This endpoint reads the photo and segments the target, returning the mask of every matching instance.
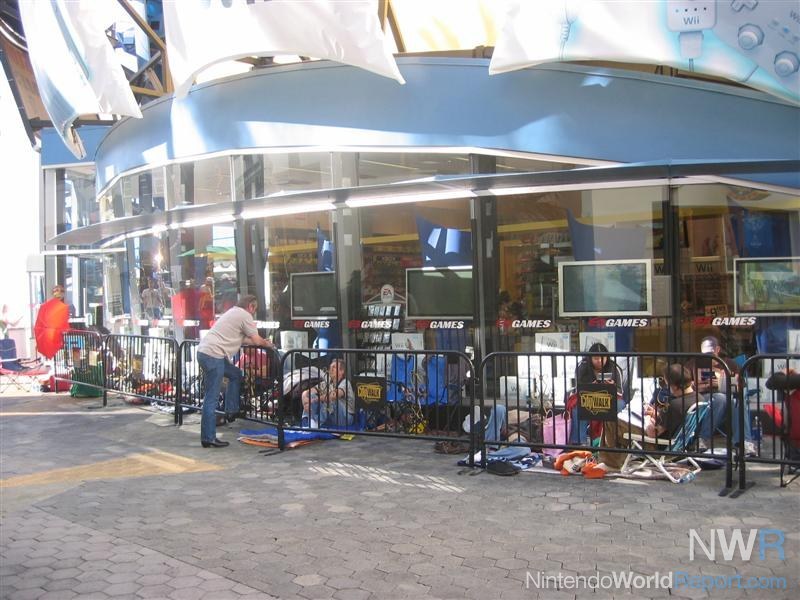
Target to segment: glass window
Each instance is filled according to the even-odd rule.
[[[681,302],[680,311],[683,350],[698,351],[703,336],[712,335],[718,338],[724,351],[731,357],[766,352],[786,352],[786,330],[800,328],[796,299],[794,312],[787,303],[785,310],[773,307],[765,311],[776,314],[758,315],[742,305],[737,313],[737,291],[734,286],[734,276],[738,259],[753,259],[756,263],[765,257],[800,257],[800,200],[795,196],[726,185],[692,185],[678,188],[677,199],[681,224]],[[741,290],[746,291],[747,284],[743,282]],[[741,321],[744,312],[750,317]]]
[[[109,194],[104,194],[105,200],[101,199],[101,203],[106,202],[105,212],[111,212],[110,218],[133,216],[163,212],[166,208],[164,177],[164,170],[160,168],[136,174],[125,176],[116,185],[112,187]],[[107,206],[110,201],[111,207]]]
[[[615,349],[619,351],[664,351],[667,343],[666,329],[669,324],[669,277],[663,269],[663,247],[660,243],[661,210],[664,188],[626,188],[555,192],[500,198],[498,202],[499,273],[496,310],[500,334],[512,338],[494,346],[504,349],[535,348],[535,333],[569,332],[571,351],[581,351],[589,332],[601,330],[614,335]],[[559,300],[559,265],[578,261],[595,262],[595,267],[623,260],[652,260],[650,286],[652,301],[652,317],[647,316],[647,327],[607,325],[608,312],[619,317],[631,307],[621,299],[647,290],[620,281],[610,287],[608,277],[623,277],[616,273],[591,283],[587,274],[579,276],[578,291],[591,300],[603,292],[612,299],[618,296],[620,304],[613,311],[608,307],[599,308],[588,303],[582,310],[576,305],[561,307]],[[563,312],[589,312],[583,316],[562,316]]]
[[[191,205],[204,205],[231,202],[231,184],[230,157],[224,156],[202,160],[171,165],[166,168],[165,180],[169,199],[169,208],[174,208]]]
[[[375,185],[417,179],[424,177],[468,174],[470,170],[469,156],[465,155],[442,154],[432,153],[391,153],[365,152],[358,155],[358,176],[359,186]]]
[[[331,153],[325,152],[305,153],[246,155],[234,157],[234,169],[236,181],[236,198],[247,200],[263,197],[267,195],[290,191],[326,189],[332,187],[331,170]]]
[[[292,302],[291,275],[301,273],[331,271],[335,270],[334,247],[331,212],[312,212],[250,220],[245,223],[245,244],[250,250],[247,278],[243,288],[259,297],[259,318],[279,323],[281,331],[299,331],[302,346],[337,347],[341,345],[341,322],[336,319],[330,319],[330,327],[305,327],[306,320],[323,321],[314,313],[312,303],[301,305],[298,299],[299,311],[306,310],[308,316],[292,320]],[[327,290],[329,298],[338,294],[335,288],[335,275],[328,284],[334,286],[333,291]]]
[[[582,166],[568,163],[516,157],[496,156],[496,172],[501,174],[515,172],[541,172],[571,169]]]
[[[67,229],[72,229],[98,223],[100,219],[98,205],[95,199],[95,170],[94,165],[78,165],[64,168],[64,193],[65,217],[71,225]]]
[[[387,205],[359,209],[361,246],[360,305],[351,308],[356,317],[363,321],[391,319],[391,330],[378,328],[357,331],[356,338],[359,347],[374,348],[389,347],[393,335],[402,333],[419,337],[426,349],[449,349],[463,351],[471,342],[474,326],[473,319],[447,313],[448,308],[457,304],[454,299],[448,299],[446,294],[436,298],[425,297],[412,299],[406,286],[406,270],[424,267],[443,267],[461,265],[472,266],[472,246],[469,201],[464,198],[444,201]],[[406,319],[408,302],[415,302],[417,310],[421,302],[435,319],[438,313],[444,321],[449,317],[465,321],[465,328],[456,330],[440,329],[416,329],[416,322]],[[383,298],[384,286],[391,286],[394,298]],[[474,278],[473,285],[468,294],[474,294]],[[468,298],[466,305],[472,305]]]

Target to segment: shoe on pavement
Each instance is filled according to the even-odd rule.
[[[744,441],[744,450],[745,456],[749,457],[753,457],[758,456],[757,448],[752,441]]]
[[[212,441],[201,441],[202,448],[207,448],[211,447],[216,448],[220,448],[229,446],[229,442],[220,440],[216,438]]]

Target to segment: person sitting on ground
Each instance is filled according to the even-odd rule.
[[[507,436],[507,410],[506,406],[499,404],[495,404],[489,408],[488,418],[483,421],[484,425],[484,440],[487,442],[499,442]],[[462,428],[466,433],[470,433],[473,426],[482,420],[482,415],[480,407],[476,406],[474,410],[474,414],[468,414],[463,421]]]
[[[734,385],[739,379],[738,365],[733,361],[724,357],[719,341],[715,336],[705,336],[701,342],[701,353],[709,355],[710,365],[698,364],[697,360],[689,361],[688,365],[696,382],[695,387],[705,401],[710,402],[710,410],[700,429],[700,448],[704,450],[712,447],[712,439],[715,431],[720,430],[726,425],[727,393],[731,389],[731,404],[733,412],[731,416],[733,444],[738,444],[743,429],[745,453],[749,456],[756,455],[756,448],[752,441],[749,410],[745,410],[743,428],[740,423],[737,396],[734,392]],[[730,382],[727,373],[723,367],[723,362],[734,378]]]
[[[588,347],[588,356],[581,361],[576,370],[576,381],[578,385],[598,383],[607,383],[616,385],[618,402],[617,413],[622,409],[622,381],[621,371],[614,360],[602,354],[608,353],[608,349],[604,344],[597,342]],[[569,444],[588,444],[589,420],[578,420],[578,409],[577,405],[571,408],[570,415],[572,422]]]
[[[682,426],[687,410],[700,399],[694,387],[694,383],[691,371],[683,365],[674,363],[666,367],[662,375],[670,395],[665,399],[661,399],[654,404],[649,404],[644,407],[644,432],[646,436],[668,440]]]
[[[320,428],[343,429],[353,425],[355,414],[355,396],[352,386],[346,378],[346,366],[343,359],[334,359],[331,363],[325,378],[317,385],[303,392],[301,397],[303,408],[302,419],[301,423],[303,427]]]
[[[785,370],[775,371],[765,382],[766,388],[777,392],[777,401],[783,408],[781,426],[778,431],[786,436],[787,456],[791,461],[800,461],[800,373],[787,366]],[[800,468],[796,465],[787,465],[790,474],[797,473]],[[762,405],[763,409],[768,408],[770,404]]]

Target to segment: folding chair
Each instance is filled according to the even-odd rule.
[[[49,367],[43,365],[39,359],[26,359],[18,357],[15,341],[11,339],[1,339],[0,344],[0,393],[13,388],[26,392],[33,388],[33,384],[40,385],[40,377],[49,375]]]
[[[644,450],[642,443],[649,444],[659,447],[671,452],[681,452],[689,448],[695,440],[699,423],[705,418],[709,406],[707,402],[696,402],[690,406],[685,415],[683,423],[670,439],[649,437],[627,431],[622,434],[632,447],[639,450]],[[652,465],[672,483],[680,483],[681,479],[674,476],[666,466],[684,458],[668,455],[655,456],[648,454],[638,455],[628,454],[620,470],[624,474],[631,474],[647,465]],[[685,457],[686,462],[690,465],[692,474],[698,474],[701,470],[700,465],[691,457]],[[654,450],[654,454],[658,451]]]

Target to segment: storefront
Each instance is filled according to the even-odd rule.
[[[449,349],[485,355],[494,350],[584,350],[595,340],[619,351],[696,351],[703,335],[717,334],[730,356],[785,349],[800,324],[800,206],[797,153],[800,109],[758,93],[717,84],[591,67],[540,67],[489,77],[486,60],[400,58],[406,86],[346,66],[322,63],[277,67],[195,87],[185,100],[161,99],[143,108],[144,119],[124,121],[108,132],[97,149],[94,168],[47,167],[44,180],[54,247],[76,253],[81,248],[104,249],[107,254],[53,260],[51,274],[66,282],[80,316],[101,305],[94,316],[110,330],[194,338],[243,293],[254,293],[262,300],[258,317],[265,332],[286,346]]]

